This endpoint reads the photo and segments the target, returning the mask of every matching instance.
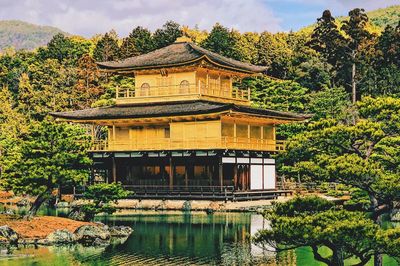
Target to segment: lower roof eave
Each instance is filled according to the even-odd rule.
[[[172,102],[155,104],[123,106],[116,106],[88,109],[75,111],[50,113],[53,117],[67,121],[79,123],[94,123],[100,121],[130,120],[139,119],[160,119],[179,118],[187,116],[197,116],[230,113],[238,115],[243,115],[249,117],[258,117],[262,119],[275,119],[281,122],[301,121],[310,118],[310,116],[287,112],[276,111],[269,109],[264,109],[241,105],[236,105],[232,103],[227,103],[199,100],[194,101]]]

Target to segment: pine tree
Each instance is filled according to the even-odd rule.
[[[343,59],[343,55],[345,47],[345,40],[338,28],[335,18],[331,14],[330,10],[325,10],[320,18],[317,19],[317,25],[314,30],[311,36],[311,40],[305,44],[307,45],[319,53],[322,57],[325,63],[324,69],[330,69],[330,73],[331,79],[330,83],[333,85],[337,83],[337,79],[336,74]]]
[[[114,35],[111,31],[110,33],[106,33],[97,43],[93,53],[93,56],[96,61],[109,61],[118,60],[120,55],[119,47],[118,45],[118,41],[115,37],[115,33]]]
[[[83,181],[87,180],[89,173],[88,169],[91,163],[86,151],[88,147],[89,141],[84,131],[81,127],[64,123],[56,123],[46,120],[42,122],[33,124],[30,129],[28,134],[21,143],[19,153],[11,154],[5,158],[5,168],[2,174],[3,187],[11,190],[16,193],[35,195],[37,196],[29,211],[28,217],[34,216],[42,204],[48,200],[51,196],[52,191],[63,184],[72,183],[76,184]]]
[[[139,53],[137,50],[135,42],[135,39],[129,36],[125,38],[123,38],[122,43],[120,49],[120,57],[121,59],[125,59],[131,57],[133,57],[139,55]]]
[[[121,59],[122,59],[147,53],[153,50],[154,46],[151,34],[149,30],[142,27],[136,27],[129,35],[128,37],[124,38],[120,49],[121,51]]]
[[[351,66],[351,79],[350,77],[352,96],[352,102],[355,103],[358,97],[357,94],[357,65],[359,62],[360,48],[364,42],[371,38],[373,36],[367,31],[366,27],[368,22],[368,18],[363,9],[356,8],[349,12],[349,20],[344,22],[341,28],[346,34],[348,36],[345,41],[346,43],[346,60]]]
[[[148,29],[139,26],[132,30],[132,31],[129,36],[135,40],[135,45],[136,49],[139,54],[144,54],[149,52],[155,49],[154,44],[151,33]]]
[[[287,40],[287,34],[283,33],[272,34],[268,32],[261,33],[258,45],[259,46],[258,55],[258,64],[268,66],[267,73],[274,77],[283,79],[287,79],[288,74],[291,63],[291,57],[293,52],[289,46]]]
[[[306,44],[321,54],[331,65],[336,66],[340,59],[341,49],[343,49],[343,45],[344,37],[340,33],[338,28],[334,17],[332,17],[330,10],[324,10],[322,17],[317,19],[317,25],[314,30],[311,36],[311,41]]]
[[[206,39],[205,39],[201,45],[204,48],[214,52],[225,56],[230,53],[231,47],[232,49],[232,43],[230,34],[229,29],[225,27],[218,23],[216,23],[213,27],[210,33]]]
[[[397,65],[395,66],[400,67],[400,21],[396,28],[389,25],[385,29],[380,36],[377,44],[377,48],[380,52],[381,59],[380,64],[388,64],[386,65],[392,64]]]
[[[167,46],[173,43],[179,37],[183,35],[182,29],[181,28],[179,24],[173,21],[168,21],[161,27],[163,28],[158,29],[154,32],[153,39],[154,44],[156,49],[162,48]]]

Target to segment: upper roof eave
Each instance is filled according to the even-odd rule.
[[[163,68],[170,67],[182,66],[198,62],[203,59],[205,59],[211,63],[220,67],[228,69],[232,71],[250,74],[262,73],[266,71],[267,67],[253,65],[235,60],[212,52],[191,43],[183,42],[175,43],[168,46],[149,53],[129,58],[119,61],[97,62],[97,64],[102,70],[116,72],[120,71],[122,72],[138,70]]]

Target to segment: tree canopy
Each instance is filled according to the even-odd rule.
[[[400,230],[396,229],[383,230],[362,212],[353,212],[341,209],[329,201],[315,196],[297,197],[282,203],[275,203],[270,210],[265,211],[264,216],[270,223],[270,228],[258,232],[254,239],[254,241],[265,248],[272,248],[279,251],[307,246],[311,248],[315,259],[327,265],[334,266],[344,265],[346,260],[352,258],[356,258],[359,262],[353,265],[365,265],[376,253],[398,256],[399,244],[398,238]],[[320,252],[321,247],[329,248],[330,255],[325,256]]]
[[[43,202],[49,199],[53,190],[69,183],[76,184],[87,178],[88,171],[91,161],[86,152],[88,145],[88,137],[82,129],[76,126],[67,124],[57,124],[49,120],[45,120],[31,125],[29,132],[21,141],[18,149],[14,149],[13,152],[6,157],[2,174],[2,187],[13,191],[19,193],[34,195],[38,196],[35,202],[30,209],[30,215],[34,215]]]

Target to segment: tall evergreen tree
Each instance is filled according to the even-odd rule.
[[[154,47],[154,43],[153,41],[151,32],[146,28],[144,28],[140,26],[139,26],[132,30],[132,31],[129,36],[135,40],[135,47],[139,54],[144,54],[149,52],[155,49]]]
[[[142,27],[138,26],[130,33],[128,37],[124,38],[120,49],[121,51],[121,58],[126,58],[143,54],[147,53],[153,50],[154,48],[153,40],[151,34],[149,30]]]
[[[400,68],[400,20],[399,23],[395,28],[389,25],[385,29],[382,33],[378,40],[377,49],[379,49],[381,58],[380,64],[393,64]]]
[[[254,45],[253,41],[257,43],[259,37],[258,34],[252,33],[248,33],[242,34],[238,31],[234,29],[230,30],[217,22],[210,33],[207,37],[201,44],[202,47],[209,50],[227,57],[242,61],[253,62],[257,61],[257,45]]]
[[[359,57],[360,53],[360,47],[362,47],[363,43],[372,37],[366,28],[368,21],[368,17],[365,13],[364,9],[355,8],[349,12],[349,20],[344,22],[341,28],[347,35],[346,42],[346,60],[351,66],[351,75],[350,79],[352,95],[352,101],[354,104],[359,96],[357,96],[357,85],[359,77],[357,75],[357,65],[362,58]]]
[[[85,53],[89,51],[90,44],[83,40],[78,37],[67,37],[60,33],[54,36],[49,42],[46,47],[42,47],[38,49],[38,58],[42,60],[51,59],[55,59],[62,63],[66,65],[75,65],[80,57]]]
[[[218,23],[216,23],[213,27],[210,33],[206,39],[202,42],[201,46],[209,50],[222,55],[226,55],[230,53],[230,51],[232,48],[232,43],[231,36],[229,30],[225,27]]]
[[[373,67],[376,71],[375,75],[376,83],[375,85],[378,90],[376,90],[374,95],[387,95],[400,96],[400,21],[397,27],[387,26],[379,37],[375,47],[377,55],[375,59]]]
[[[344,43],[344,37],[341,35],[336,23],[335,18],[331,14],[330,10],[325,10],[320,18],[317,19],[317,25],[314,30],[311,36],[311,40],[307,44],[312,48],[321,54],[326,60],[330,64],[335,67],[337,67],[338,62],[340,59]]]
[[[153,35],[153,40],[155,48],[157,49],[168,46],[169,45],[173,43],[179,37],[183,35],[183,33],[180,25],[177,23],[173,21],[167,21],[162,27],[162,28],[156,30]]]
[[[267,66],[269,67],[267,73],[274,77],[283,79],[287,79],[289,70],[291,63],[291,57],[293,53],[288,44],[287,39],[287,34],[283,33],[272,34],[268,32],[261,33],[258,45],[259,46],[258,57],[258,64]]]
[[[114,37],[112,36],[115,35],[111,32],[112,33],[106,33],[97,43],[94,50],[93,55],[94,59],[97,61],[111,61],[119,59],[120,53],[118,45],[118,40]]]
[[[137,50],[135,43],[135,39],[129,36],[124,38],[123,37],[122,43],[120,49],[120,59],[124,59],[135,56],[139,55],[139,53]]]
[[[67,37],[65,37],[62,33],[58,33],[52,38],[45,49],[41,50],[40,49],[41,56],[42,54],[43,59],[52,58],[52,59],[56,59],[60,62],[70,57],[71,56],[72,44],[71,40]]]

